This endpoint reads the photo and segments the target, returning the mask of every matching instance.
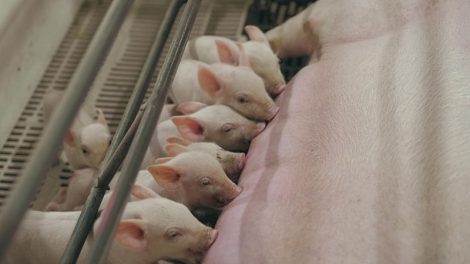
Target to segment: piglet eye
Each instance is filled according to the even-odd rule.
[[[237,96],[237,100],[238,102],[243,104],[248,102],[248,98],[247,95],[243,94]]]
[[[169,229],[171,230],[168,230],[165,234],[166,237],[171,240],[175,239],[181,236],[182,234],[178,230],[174,229]]]
[[[207,178],[205,177],[201,179],[201,183],[203,186],[207,186],[210,185],[210,180]]]
[[[81,151],[83,154],[83,155],[87,156],[89,153],[89,151],[86,146],[81,146]]]
[[[234,127],[230,124],[224,124],[222,127],[222,131],[226,133],[229,133],[233,128]]]

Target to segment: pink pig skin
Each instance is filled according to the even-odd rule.
[[[225,63],[233,65],[244,65],[250,67],[264,80],[266,91],[273,96],[280,93],[285,85],[285,81],[280,69],[278,58],[273,52],[269,44],[262,31],[255,26],[244,26],[250,40],[242,43],[237,43],[227,38],[218,36],[201,36],[189,41],[182,59],[187,60],[192,59],[204,62],[209,64],[220,63]]]
[[[317,4],[330,4],[343,10],[322,23],[339,23],[335,32],[343,34],[323,45],[320,60],[306,67],[289,83],[285,93],[278,98],[280,113],[252,143],[239,184],[244,190],[223,212],[216,225],[220,235],[203,262],[207,264],[302,263],[470,263],[470,176],[470,87],[470,3],[466,1],[436,1],[425,7],[416,4],[396,10],[389,5],[401,6],[393,1],[372,1],[378,7],[374,13],[367,9],[366,1],[356,1],[321,1]],[[352,16],[354,10],[365,10],[366,14],[379,16],[368,34],[354,29],[344,32],[359,16]],[[390,28],[378,23],[382,18]]]
[[[263,81],[251,68],[244,66],[235,66],[221,63],[210,65],[194,60],[185,60],[180,64],[171,88],[170,97],[175,103],[181,103],[191,101],[200,102],[206,104],[221,104],[229,106],[247,118],[260,121],[271,120],[275,115],[279,109],[265,90]]]
[[[188,209],[182,205],[163,198],[159,198],[155,193],[149,198],[150,191],[137,193],[138,201],[128,203],[116,231],[106,263],[115,264],[133,263],[137,264],[156,263],[160,260],[174,259],[187,263],[199,263],[203,255],[217,237],[217,231],[203,225],[192,216]],[[45,264],[58,263],[79,216],[80,212],[49,212],[29,211],[11,244],[5,259],[2,263],[13,264]],[[93,234],[88,237],[77,263],[87,263],[89,249],[93,239],[100,231],[102,227],[102,219],[106,217],[104,211],[94,224]],[[178,231],[178,240],[171,239],[171,235]]]

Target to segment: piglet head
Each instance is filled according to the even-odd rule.
[[[103,113],[99,110],[99,114],[95,122],[84,127],[81,131],[80,136],[77,143],[80,149],[80,153],[83,157],[89,167],[98,168],[104,157],[108,148],[111,139],[111,135],[105,119]],[[68,132],[66,139],[66,143],[71,141],[75,143],[76,137],[72,132]]]
[[[245,153],[240,153],[228,151],[225,150],[216,144],[212,142],[190,142],[178,137],[168,137],[167,140],[167,145],[165,146],[165,150],[168,155],[173,157],[184,152],[193,151],[197,151],[206,153],[217,159],[220,164],[225,172],[232,181],[236,182],[245,164]]]
[[[196,219],[184,205],[169,200],[164,198],[153,198],[129,203],[128,202],[121,221],[118,226],[116,233],[115,242],[111,250],[109,262],[114,263],[123,262],[130,263],[155,263],[160,260],[172,260],[187,263],[199,263],[207,250],[217,237],[217,231],[202,224]]]
[[[235,198],[241,192],[241,188],[236,185],[229,179],[216,159],[210,155],[202,152],[191,151],[182,153],[165,163],[149,166],[148,170],[153,176],[159,185],[165,189],[174,196],[178,196],[184,204],[191,208],[203,207],[212,208],[222,208]]]
[[[274,53],[271,48],[268,40],[263,32],[257,26],[246,26],[245,28],[250,40],[242,44],[243,47],[249,59],[251,67],[264,81],[266,89],[271,96],[277,95],[282,92],[285,85],[285,80],[281,71],[278,57]]]
[[[220,148],[216,150],[216,158],[223,168],[227,175],[232,181],[237,182],[239,176],[245,165],[246,158],[245,157],[245,153],[239,153],[235,152],[227,151],[221,148]]]
[[[203,130],[202,134],[204,135],[204,141],[211,141],[225,149],[231,151],[245,151],[247,150],[252,139],[262,131],[265,126],[264,122],[260,123],[250,120],[225,105],[211,105],[189,116],[191,118],[198,121]],[[184,135],[185,129],[178,128],[180,126],[175,123],[179,131],[182,136],[190,140],[191,135]],[[195,129],[196,134],[201,130]],[[172,117],[182,119],[185,117]]]
[[[227,151],[222,148],[215,143],[205,142],[201,142],[197,143],[193,143],[187,147],[193,151],[199,151],[207,153],[216,158],[219,163],[222,167],[224,171],[232,181],[236,182],[237,179],[244,167],[245,163],[245,153]]]
[[[218,104],[223,104],[229,106],[246,117],[255,120],[270,120],[277,112],[278,108],[266,91],[263,80],[249,67],[228,65],[224,64],[214,64],[209,68],[204,66],[199,68],[198,78],[201,89]]]

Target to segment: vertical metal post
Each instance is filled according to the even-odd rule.
[[[83,246],[92,227],[101,202],[105,194],[109,184],[125,157],[143,114],[142,112],[136,117],[154,72],[175,21],[179,10],[181,6],[185,1],[181,0],[179,1],[171,1],[169,8],[156,35],[148,56],[142,69],[133,92],[121,121],[115,133],[111,144],[99,173],[99,180],[97,186],[93,188],[83,208],[77,223],[61,259],[61,264],[71,263],[75,263],[79,256]]]
[[[47,125],[30,161],[27,165],[22,175],[13,190],[0,216],[0,259],[4,254],[24,215],[41,182],[46,175],[64,137],[88,91],[99,69],[101,64],[113,42],[115,36],[132,1],[133,0],[114,0],[110,7],[93,38],[84,56],[71,80],[62,100]]]
[[[197,14],[200,4],[200,0],[189,0],[186,5],[180,22],[176,31],[175,38],[163,65],[162,71],[158,77],[156,84],[147,104],[141,124],[136,132],[136,136],[131,146],[130,151],[123,165],[122,171],[115,189],[110,200],[113,201],[113,206],[107,206],[102,213],[102,223],[96,235],[96,239],[93,243],[88,263],[96,264],[105,262],[111,245],[110,240],[112,237],[122,214],[130,189],[134,182],[141,163],[147,148],[161,112],[170,86],[172,82],[189,36]]]

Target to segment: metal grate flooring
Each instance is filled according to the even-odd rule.
[[[2,205],[11,187],[15,182],[22,169],[28,160],[29,156],[42,132],[43,124],[42,103],[44,95],[48,89],[65,89],[73,73],[93,36],[107,9],[110,1],[102,1],[98,3],[88,1],[83,4],[60,46],[51,61],[46,71],[31,97],[28,103],[0,151],[0,206]],[[64,168],[63,176],[67,177],[68,173]]]
[[[51,61],[41,80],[35,89],[28,103],[10,134],[7,138],[4,145],[0,147],[0,209],[30,156],[41,134],[43,127],[42,103],[44,95],[48,89],[65,89],[74,71],[93,36],[111,1],[107,0],[98,1],[86,0],[82,5],[66,35]],[[97,77],[85,102],[86,106],[95,106],[102,109],[106,117],[112,132],[116,129],[131,93],[168,5],[170,0],[165,1],[145,0],[136,0],[124,22],[112,48]],[[215,34],[237,39],[241,31],[250,0],[221,1],[204,0],[192,32],[192,37],[207,34]],[[51,170],[43,186],[33,207],[37,209],[42,209],[52,197],[59,186],[66,184],[71,173],[66,164],[60,164]],[[158,66],[157,73],[164,59],[164,54]],[[167,44],[164,53],[169,49]]]

